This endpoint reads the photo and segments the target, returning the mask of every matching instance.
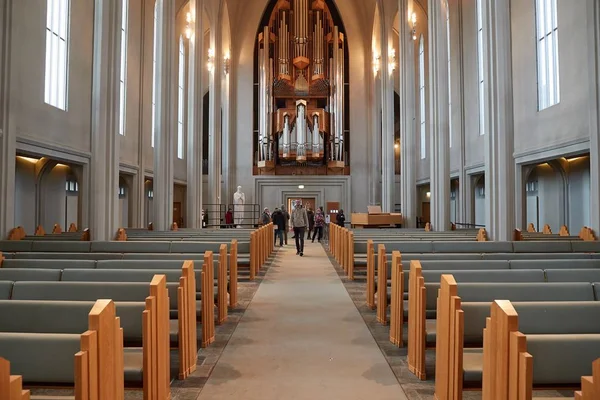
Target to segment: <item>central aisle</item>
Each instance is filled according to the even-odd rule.
[[[307,242],[304,257],[299,257],[291,246],[279,249],[274,262],[241,320],[200,395],[199,399],[211,400],[232,398],[245,400],[338,399],[348,400],[383,399],[407,399],[393,373],[344,287],[321,245]]]

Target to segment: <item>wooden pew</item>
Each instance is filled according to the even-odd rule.
[[[210,251],[204,253],[204,263],[202,269],[202,319],[202,334],[201,347],[204,348],[215,341],[215,327],[210,321],[214,321],[214,278],[213,255],[214,254]]]
[[[600,358],[593,363],[592,368],[593,372],[592,376],[586,376],[581,378],[581,390],[575,392],[575,400],[593,400],[600,399]]]
[[[227,254],[227,245],[223,243],[220,247],[219,258],[219,268],[218,287],[217,291],[218,299],[218,312],[217,323],[220,324],[224,323],[227,318],[227,313],[228,309],[227,302],[228,301],[227,296],[228,296],[227,289],[227,263],[228,259]]]
[[[366,300],[366,305],[372,309],[375,309],[375,276],[374,253],[374,245],[372,240],[367,241],[367,279]]]
[[[234,238],[231,243],[231,249],[229,257],[229,262],[230,270],[229,275],[230,279],[229,294],[229,307],[233,309],[237,306],[238,267],[238,261],[237,257],[238,251],[238,241]]]
[[[22,376],[14,376],[10,375],[10,362],[0,357],[0,399],[5,400],[30,400],[30,390],[23,390],[22,385]]]
[[[402,268],[401,255],[399,251],[394,251],[392,254],[391,271],[391,280],[392,286],[390,304],[390,342],[400,347],[403,347],[403,319],[404,301],[403,297],[404,293],[404,273]]]

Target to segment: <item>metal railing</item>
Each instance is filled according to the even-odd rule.
[[[258,223],[262,212],[259,204],[244,204],[242,211],[236,212],[234,204],[205,204],[204,207],[205,217],[203,220],[203,228],[233,228],[237,226],[235,217],[241,215],[242,219],[241,227],[249,229],[258,227]],[[231,209],[233,214],[234,220],[234,224],[226,224],[226,214],[229,209]]]

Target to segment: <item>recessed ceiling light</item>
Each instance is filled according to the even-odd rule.
[[[303,185],[299,185],[298,187],[299,189],[303,189],[306,187]]]

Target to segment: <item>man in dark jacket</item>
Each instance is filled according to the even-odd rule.
[[[281,247],[283,246],[284,236],[283,234],[285,230],[286,220],[285,216],[279,208],[275,208],[275,210],[272,215],[272,221],[276,228],[275,230],[275,234],[274,238],[275,242],[274,244],[276,245],[277,237],[279,237],[279,246]]]
[[[339,212],[336,217],[336,221],[338,226],[344,227],[345,223],[345,217],[344,212],[343,210],[339,210]]]
[[[310,240],[311,238],[311,232],[313,231],[315,223],[315,214],[312,208],[308,207],[307,211],[308,221],[309,221],[308,228],[308,235],[307,240]]]

